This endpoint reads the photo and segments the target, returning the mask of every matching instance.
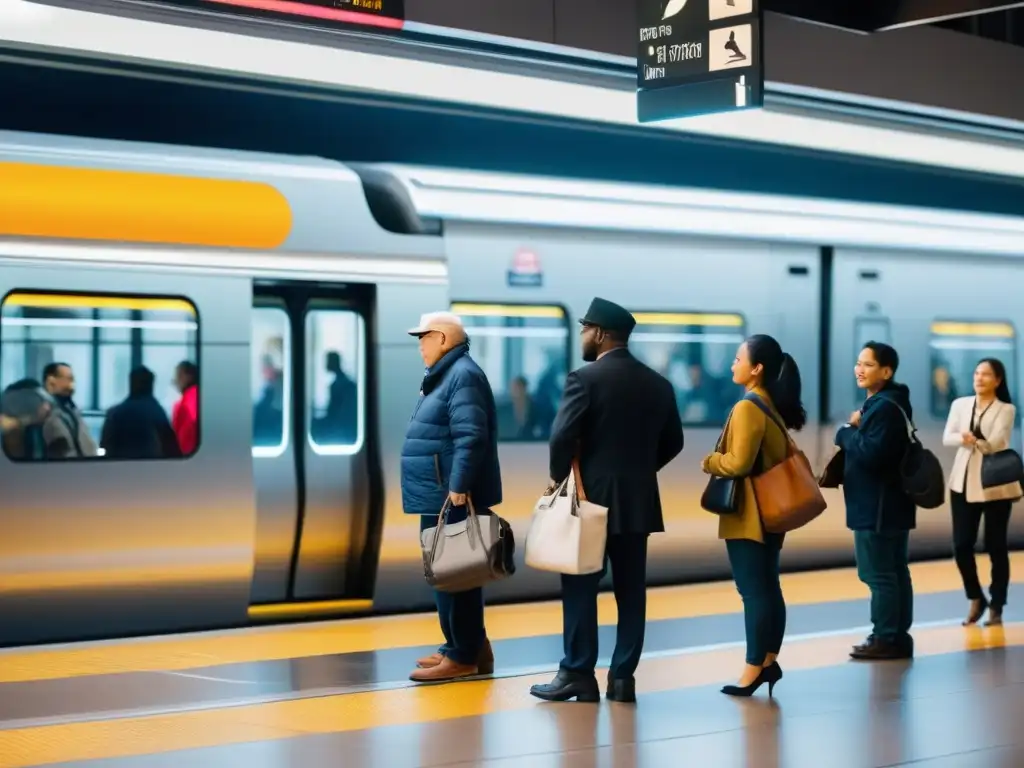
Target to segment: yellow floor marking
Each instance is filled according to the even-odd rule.
[[[531,684],[549,680],[549,675],[347,695],[173,715],[50,726],[0,732],[0,768],[18,768],[78,760],[112,758],[287,738],[295,736],[365,730],[386,726],[423,724],[462,717],[491,715],[541,705],[527,693]],[[731,681],[742,666],[743,650],[735,648],[644,661],[638,671],[637,682],[641,695]],[[917,657],[1024,644],[1024,622],[991,629],[949,627],[926,629],[915,633]],[[846,662],[850,644],[863,638],[852,636],[800,640],[785,647],[779,661],[790,671],[829,667]]]
[[[182,670],[226,664],[358,652],[381,649],[431,645],[442,641],[435,614],[420,614],[409,616],[381,617],[251,629],[221,634],[133,640],[110,644],[12,650],[0,654],[0,683],[139,671]],[[650,589],[648,600],[649,621],[735,613],[743,608],[732,581],[706,584]],[[496,640],[561,634],[562,622],[560,602],[548,602],[488,607],[486,618],[489,637]],[[867,598],[868,592],[851,569],[784,574],[783,588],[790,606]],[[951,561],[937,561],[912,565],[915,593],[923,594],[962,589],[958,573]],[[615,624],[616,612],[613,595],[604,593],[599,600],[599,615],[602,625]],[[1024,552],[1012,555],[1013,571],[1024,575]],[[979,557],[979,572],[988,572],[987,558]]]

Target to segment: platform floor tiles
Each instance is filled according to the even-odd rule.
[[[560,656],[560,607],[555,603],[492,607],[487,618],[497,662],[494,678],[418,688],[406,679],[415,659],[439,642],[436,622],[429,614],[5,651],[0,652],[0,768],[55,764],[94,768],[252,767],[320,766],[608,768],[697,766],[769,768],[1024,767],[1024,615],[1008,607],[1004,627],[960,627],[967,606],[951,562],[914,565],[916,658],[911,662],[853,662],[847,652],[866,634],[867,593],[850,570],[784,576],[790,611],[786,645],[780,660],[786,674],[769,700],[764,690],[752,699],[735,700],[717,690],[739,673],[743,656],[741,604],[731,583],[651,590],[648,644],[637,676],[638,704],[548,704],[529,697],[529,685],[549,680]],[[601,597],[602,651],[607,656],[613,644],[614,603]],[[1024,556],[1014,556],[1013,569],[1024,576]]]

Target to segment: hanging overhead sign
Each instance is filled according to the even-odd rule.
[[[637,113],[639,122],[648,122],[763,106],[762,30],[760,0],[638,0]]]
[[[353,25],[371,26],[383,29],[400,30],[404,25],[404,0],[162,0],[168,4],[209,9],[250,16],[260,15],[326,26]]]

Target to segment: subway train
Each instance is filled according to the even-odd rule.
[[[65,362],[74,371],[76,401],[98,445],[106,411],[127,396],[129,371],[143,364],[156,374],[156,396],[168,410],[174,405],[173,369],[183,359],[199,369],[199,445],[191,456],[133,461],[103,456],[48,461],[5,445],[0,465],[0,643],[7,645],[219,628],[263,621],[423,609],[431,605],[418,548],[418,519],[402,514],[398,457],[424,369],[408,331],[423,313],[453,307],[467,322],[474,356],[487,372],[498,402],[504,501],[496,510],[512,523],[520,545],[518,573],[488,590],[492,602],[555,596],[559,579],[522,566],[522,543],[535,501],[547,483],[547,435],[567,372],[581,364],[577,323],[595,294],[618,301],[638,317],[631,350],[674,383],[684,424],[686,449],[660,474],[667,532],[652,537],[649,576],[651,585],[719,579],[730,575],[714,517],[700,509],[701,457],[711,451],[736,392],[729,366],[743,336],[758,331],[776,336],[799,364],[809,423],[796,439],[818,467],[831,455],[833,432],[860,403],[852,366],[863,341],[892,342],[903,355],[898,377],[911,387],[918,432],[949,468],[953,452],[940,444],[950,399],[970,391],[974,362],[991,354],[1006,362],[1016,398],[1022,393],[1015,328],[1024,321],[1019,295],[1024,219],[701,190],[380,165],[0,132],[0,385],[40,377],[48,362]],[[846,565],[853,561],[841,494],[829,491],[827,513],[788,538],[783,557],[786,569]],[[911,543],[915,559],[951,554],[949,514],[945,508],[921,512]],[[1024,544],[1024,518],[1012,517],[1012,544]]]

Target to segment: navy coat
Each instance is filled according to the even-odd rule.
[[[401,481],[403,509],[406,514],[438,515],[450,491],[470,494],[476,509],[483,512],[503,501],[497,443],[497,412],[491,387],[484,372],[468,354],[468,343],[453,349],[426,371],[419,400],[411,417],[401,455]]]
[[[909,442],[906,422],[896,403],[912,418],[909,390],[906,385],[891,383],[866,400],[861,410],[860,427],[845,426],[837,433],[835,442],[845,453],[843,488],[846,510],[848,529],[882,532],[906,531],[916,527],[916,507],[913,501],[902,489],[899,467]]]

